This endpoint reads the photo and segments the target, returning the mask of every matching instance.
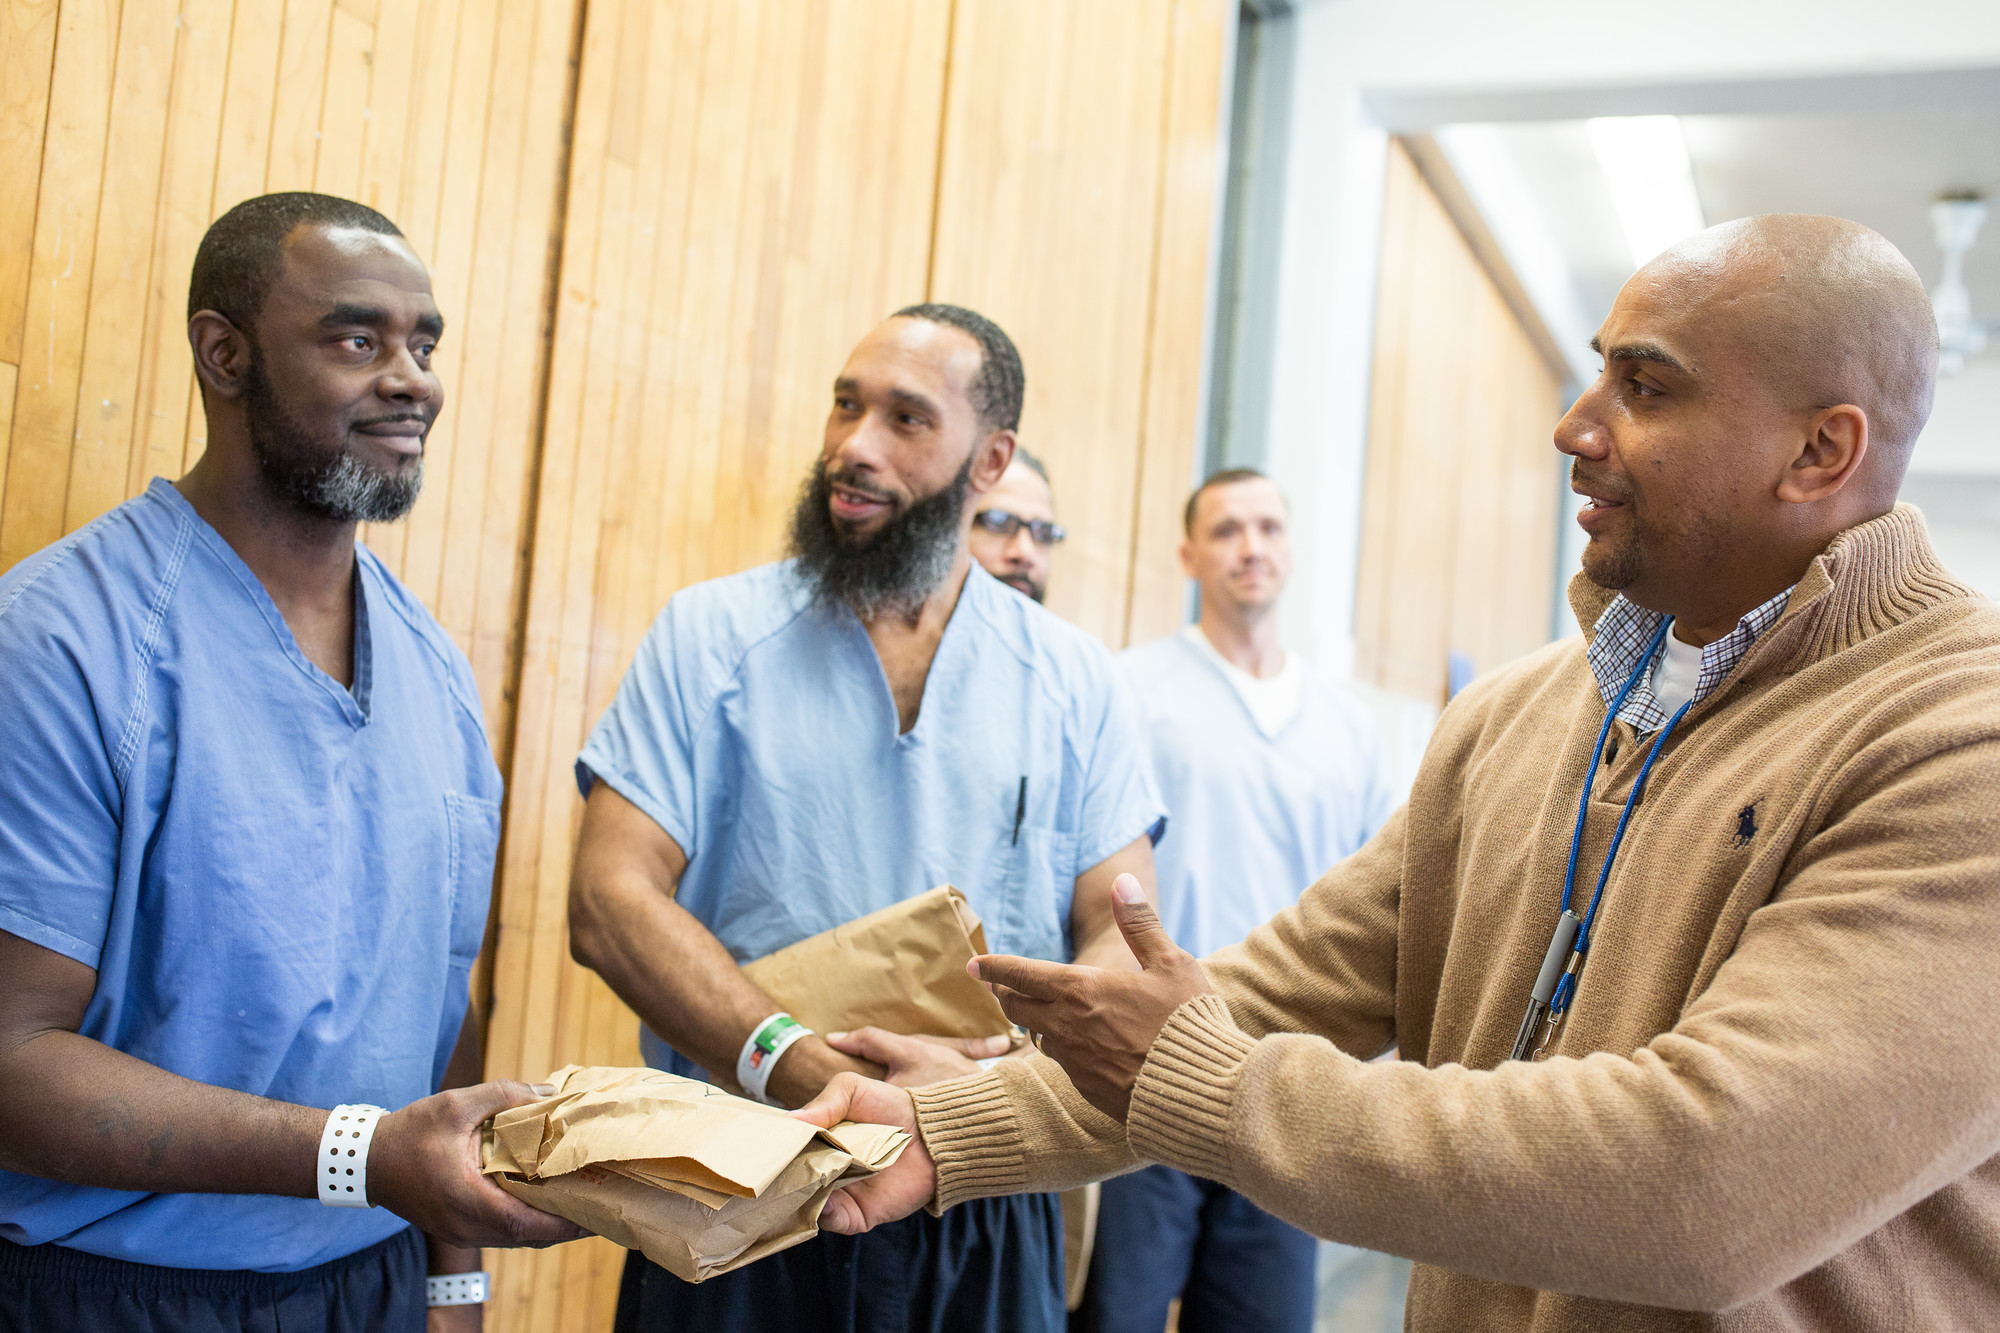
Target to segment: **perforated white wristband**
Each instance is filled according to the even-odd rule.
[[[386,1112],[384,1108],[363,1104],[338,1105],[330,1112],[322,1136],[318,1159],[318,1198],[324,1205],[337,1207],[368,1207],[366,1170],[368,1151],[377,1122]]]
[[[427,1307],[484,1304],[489,1298],[490,1275],[484,1271],[429,1276],[427,1280]]]

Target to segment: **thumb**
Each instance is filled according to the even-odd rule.
[[[555,1095],[556,1087],[551,1084],[531,1085],[514,1080],[496,1080],[459,1089],[459,1104],[475,1123],[481,1122],[504,1110],[546,1099]]]
[[[791,1116],[823,1129],[829,1129],[850,1118],[849,1111],[855,1090],[862,1082],[860,1076],[850,1071],[844,1071],[836,1076],[807,1104],[791,1112]]]
[[[1123,937],[1143,970],[1150,970],[1179,950],[1167,933],[1151,903],[1147,900],[1136,877],[1127,872],[1117,876],[1113,884],[1114,916]]]

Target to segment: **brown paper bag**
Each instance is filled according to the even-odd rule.
[[[890,1126],[845,1123],[823,1132],[770,1107],[738,1098],[705,1084],[649,1069],[568,1066],[550,1076],[556,1095],[499,1113],[484,1127],[484,1169],[507,1192],[646,1256],[690,1283],[726,1272],[815,1236],[824,1199],[843,1181],[871,1174],[897,1160],[910,1134]]]
[[[945,885],[797,943],[744,966],[745,975],[802,1024],[821,1033],[873,1025],[899,1034],[978,1038],[1008,1033],[1012,1026],[989,989],[966,974],[966,963],[987,951],[983,928],[959,889]]]

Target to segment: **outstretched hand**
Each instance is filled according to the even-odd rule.
[[[1142,970],[1136,973],[1067,965],[1011,956],[985,955],[967,965],[972,976],[990,984],[1008,1017],[1034,1035],[1042,1052],[1060,1063],[1078,1091],[1095,1107],[1122,1122],[1127,1117],[1133,1088],[1146,1058],[1165,1023],[1185,1001],[1213,990],[1197,959],[1173,943],[1133,875],[1123,874],[1113,883],[1114,919]]]
[[[883,1080],[899,1088],[919,1087],[979,1072],[978,1060],[1007,1054],[1011,1040],[1005,1035],[982,1038],[956,1038],[929,1036],[904,1036],[869,1025],[849,1032],[827,1032],[825,1039],[834,1050],[884,1067]]]
[[[890,1125],[910,1131],[911,1139],[895,1162],[880,1172],[835,1190],[824,1206],[818,1223],[823,1229],[838,1234],[858,1234],[912,1214],[929,1202],[936,1192],[936,1170],[918,1129],[914,1103],[909,1091],[846,1071],[836,1076],[811,1102],[789,1114],[820,1128],[830,1128],[844,1121]]]

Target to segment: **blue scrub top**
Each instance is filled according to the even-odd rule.
[[[355,684],[351,693],[307,661],[257,577],[169,482],[155,480],[148,492],[0,576],[0,928],[97,970],[81,1034],[197,1081],[313,1107],[367,1101],[394,1109],[437,1089],[467,1007],[467,976],[482,939],[498,837],[500,778],[488,747],[469,665],[440,627],[368,551],[357,548]],[[330,1209],[309,1198],[119,1192],[0,1172],[0,1235],[23,1245],[50,1242],[120,1259],[177,1267],[290,1271],[333,1260],[380,1241],[407,1224],[382,1209]]]
[[[677,898],[741,963],[948,882],[964,890],[994,950],[1060,961],[1072,953],[1070,906],[1076,877],[1160,825],[1163,811],[1146,773],[1138,711],[1102,644],[973,566],[935,654],[915,726],[904,736],[880,660],[860,621],[847,609],[817,604],[788,561],[690,587],[674,596],[653,625],[576,765],[584,793],[600,778],[654,819],[689,856]],[[650,1060],[683,1073],[693,1070],[654,1039],[644,1043]]]
[[[1389,815],[1393,802],[1379,727],[1365,704],[1334,684],[1307,674],[1298,713],[1273,737],[1266,737],[1220,668],[1182,634],[1130,649],[1118,659],[1145,711],[1152,770],[1173,820],[1173,833],[1156,852],[1163,923],[1178,944],[1200,957],[1229,946],[1295,902],[1305,888],[1372,837]]]

